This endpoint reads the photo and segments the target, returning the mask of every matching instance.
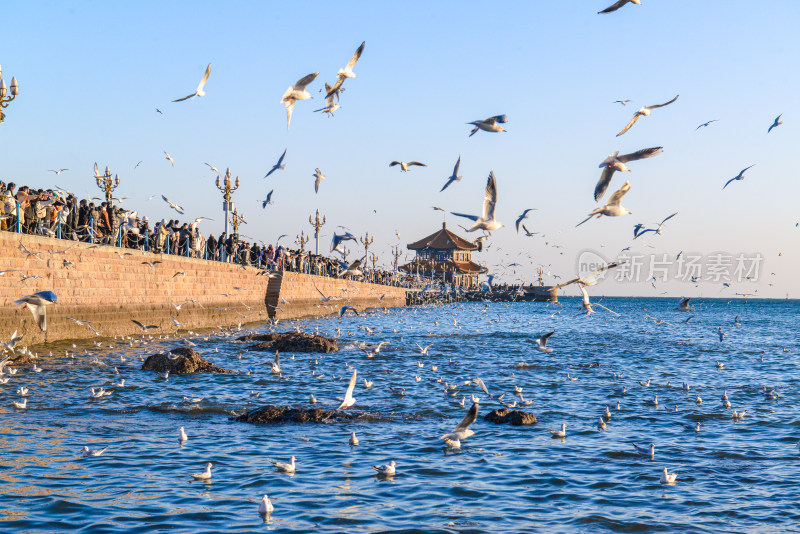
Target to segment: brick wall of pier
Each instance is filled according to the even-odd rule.
[[[317,306],[321,301],[314,284],[327,294],[354,295],[352,304],[360,309],[369,306],[400,306],[405,304],[404,289],[291,273],[273,278],[263,276],[254,268],[169,255],[163,255],[42,237],[0,232],[0,270],[20,270],[0,275],[0,339],[7,341],[14,330],[24,334],[23,344],[42,343],[46,337],[34,323],[30,312],[13,303],[19,297],[44,290],[52,290],[58,295],[58,302],[47,307],[47,340],[94,338],[95,334],[85,326],[80,326],[65,317],[88,321],[105,336],[138,334],[142,332],[130,319],[157,326],[151,333],[176,332],[171,316],[182,324],[180,330],[208,328],[264,321],[268,318],[268,300],[276,301],[275,315],[280,318],[304,317],[334,313],[343,301],[330,301],[333,307]],[[27,256],[19,247],[20,242],[29,249],[36,256]],[[22,281],[22,274],[35,277]],[[145,262],[161,262],[152,267]],[[292,304],[281,304],[282,299]],[[178,311],[173,304],[182,306]]]

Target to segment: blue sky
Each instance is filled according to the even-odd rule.
[[[217,220],[200,225],[205,234],[222,231],[221,196],[204,161],[237,174],[243,183],[233,198],[249,222],[241,232],[264,241],[310,229],[307,218],[317,209],[327,216],[325,248],[336,225],[376,235],[375,250],[386,263],[398,229],[403,246],[439,228],[443,217],[430,206],[478,214],[488,172],[495,171],[499,189],[498,218],[509,226],[494,233],[489,250],[476,256],[504,280],[530,280],[539,262],[565,277],[575,273],[581,252],[590,249],[612,259],[624,247],[645,254],[763,254],[760,281],[736,283],[724,290],[719,283],[626,283],[604,282],[594,293],[718,296],[738,292],[780,297],[798,294],[799,240],[797,133],[798,56],[800,4],[790,0],[772,2],[651,0],[602,16],[596,14],[611,1],[582,0],[565,2],[407,2],[391,4],[294,2],[289,6],[259,2],[25,2],[6,5],[1,64],[7,81],[16,75],[21,89],[0,129],[0,177],[38,186],[57,184],[82,195],[97,192],[91,174],[94,161],[120,175],[125,205],[156,220],[174,215],[157,195],[163,194],[186,207],[187,218],[206,216]],[[628,179],[633,185],[623,203],[634,214],[575,225],[596,206],[592,194],[602,160],[613,151],[627,152],[662,145],[664,154],[629,165],[633,172],[615,176],[607,196]],[[343,67],[362,40],[367,45],[333,119],[311,112],[325,105],[319,89]],[[315,70],[321,73],[309,89],[315,99],[297,104],[289,132],[280,98],[289,84]],[[467,122],[502,113],[508,114],[507,133],[469,136]],[[625,136],[614,137],[639,106],[666,102],[678,93],[679,101],[642,119]],[[662,236],[631,241],[634,223],[653,223],[678,210]],[[526,225],[546,237],[518,237],[512,226],[517,215],[529,206],[538,208]],[[193,91],[209,62],[213,66],[205,97],[182,103],[170,102]],[[438,193],[460,153],[464,180]],[[404,174],[387,165],[392,160],[419,160],[429,165]],[[286,147],[286,170],[261,179]],[[721,191],[725,181],[755,162],[745,179]],[[315,196],[312,175],[317,166],[328,177]],[[274,188],[274,205],[262,210],[258,201]],[[786,122],[767,136],[766,129],[780,112]],[[713,119],[720,121],[695,132],[697,124]],[[164,158],[165,149],[175,158],[174,170]],[[46,169],[70,168],[57,178]],[[611,103],[616,99],[633,99],[627,107]],[[449,215],[449,227],[465,222]]]

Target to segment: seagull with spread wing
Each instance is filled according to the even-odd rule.
[[[312,176],[316,177],[315,178],[315,183],[314,185],[315,189],[315,193],[318,193],[319,187],[322,180],[326,179],[326,178],[321,172],[319,168],[315,168],[315,172]]]
[[[423,163],[415,161],[408,162],[408,163],[400,161],[393,161],[388,165],[391,167],[399,165],[401,172],[407,172],[411,166],[419,166],[426,167],[427,165]]]
[[[780,120],[782,115],[781,113],[779,116],[775,118],[773,124],[769,127],[768,131],[768,135],[770,133],[772,129],[777,127],[783,124],[784,123]]]
[[[483,230],[489,233],[504,226],[504,224],[496,220],[495,215],[495,211],[498,198],[496,179],[493,171],[490,171],[485,190],[482,215],[480,216],[451,212],[453,215],[466,218],[475,222],[467,231],[470,232],[478,230]]]
[[[203,77],[198,85],[196,90],[193,94],[187,95],[188,96],[172,101],[177,102],[184,101],[188,99],[193,99],[196,97],[201,97],[206,95],[203,89],[209,77],[211,68],[211,64],[209,63],[206,69]]]
[[[665,103],[661,104],[641,107],[634,115],[627,125],[616,135],[620,136],[627,132],[638,120],[642,116],[649,116],[651,110],[657,108],[666,106],[674,102],[678,99],[679,95],[676,95],[673,99]]]
[[[492,133],[507,132],[500,124],[505,124],[507,121],[507,116],[505,114],[501,115],[493,116],[483,120],[470,122],[469,124],[475,126],[471,131],[469,135],[470,137],[475,134],[479,130],[481,130]]]
[[[675,216],[679,212],[675,212],[664,219],[659,223],[657,223],[657,228],[646,228],[640,223],[635,226],[634,231],[634,240],[641,236],[648,232],[653,232],[657,235],[662,235],[662,226],[669,220]]]
[[[22,309],[26,309],[30,310],[37,325],[43,331],[47,331],[46,316],[46,306],[57,301],[57,295],[52,291],[41,291],[34,294],[24,296],[14,301],[15,304],[22,305]]]
[[[340,69],[337,74],[337,79],[333,86],[326,83],[326,99],[330,99],[335,96],[337,100],[345,79],[357,77],[353,71],[354,66],[360,58],[363,52],[365,46],[365,42],[362,42],[344,69]]]
[[[166,197],[162,194],[162,199],[167,203],[169,204],[170,208],[174,209],[176,211],[181,214],[184,214],[184,210],[182,207],[171,201]]]
[[[264,177],[265,178],[266,178],[276,171],[285,169],[285,165],[282,160],[284,160],[287,150],[286,148],[284,151],[277,162]]]
[[[289,129],[294,106],[298,100],[304,100],[314,98],[306,91],[306,87],[315,80],[319,72],[315,72],[307,75],[297,81],[294,85],[289,87],[283,95],[280,102],[285,105],[287,114],[287,129]]]
[[[647,158],[663,153],[663,147],[653,147],[640,150],[633,153],[622,155],[617,151],[609,155],[599,166],[603,171],[596,185],[594,196],[595,201],[599,201],[602,197],[607,189],[613,176],[616,171],[625,172],[630,172],[630,169],[624,164],[628,162]]]
[[[354,368],[344,399],[338,399],[343,402],[335,410],[342,410],[350,407],[355,404],[356,400],[353,396],[354,389],[356,384],[357,376],[357,372]]]
[[[168,152],[164,151],[163,151],[165,155],[165,159],[167,159],[170,163],[173,168],[174,168],[174,160],[170,154]]]
[[[269,205],[273,204],[272,197],[274,190],[274,189],[268,193],[266,198],[262,203],[262,209],[265,209],[267,205]]]
[[[517,218],[516,223],[516,229],[517,233],[519,233],[519,229],[521,224],[523,220],[527,219],[529,217],[528,213],[531,211],[538,210],[535,208],[530,208],[525,210],[524,210],[522,214]],[[528,233],[527,230],[526,228],[526,233]]]
[[[474,402],[468,412],[459,424],[454,428],[452,432],[444,435],[439,438],[445,441],[451,441],[455,442],[460,441],[474,435],[476,433],[469,428],[477,419],[478,413],[478,404]]]
[[[756,165],[754,164],[740,171],[739,174],[726,182],[722,189],[724,190],[731,182],[735,181],[739,181],[744,179],[744,172]]]
[[[461,156],[459,155],[458,159],[454,167],[452,175],[447,179],[448,181],[444,185],[440,191],[441,192],[447,188],[453,183],[462,179],[462,176],[458,175],[461,160]]]
[[[619,316],[619,314],[597,303],[592,304],[590,301],[589,296],[586,290],[586,283],[578,282],[581,292],[583,296],[582,302],[582,306],[586,311],[586,315],[590,315],[594,312],[593,307],[596,306],[617,316]]]
[[[356,236],[349,232],[345,232],[344,234],[338,234],[334,233],[331,246],[331,252],[337,251],[344,254],[344,251],[342,247],[342,243],[347,240],[357,240]]]
[[[333,117],[333,112],[341,108],[341,106],[337,103],[335,101],[336,94],[331,94],[330,96],[326,96],[326,103],[325,107],[313,111],[316,112],[321,112],[329,114],[329,117]],[[326,92],[331,91],[331,86],[327,82],[325,85]]]
[[[609,216],[620,216],[631,213],[629,210],[621,206],[621,201],[624,196],[630,189],[630,182],[626,181],[621,188],[612,195],[606,204],[597,208],[590,213],[586,219],[576,225],[576,227],[582,225],[596,215],[598,219],[604,215]]]

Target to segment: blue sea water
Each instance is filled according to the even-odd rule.
[[[588,317],[579,315],[579,301],[563,298],[563,309],[542,303],[472,303],[372,311],[360,317],[331,317],[279,323],[277,331],[300,329],[333,335],[341,328],[339,353],[282,355],[283,379],[270,373],[272,354],[252,352],[219,332],[191,336],[191,342],[208,360],[230,369],[255,371],[249,375],[206,374],[163,378],[141,370],[140,357],[188,344],[177,339],[112,340],[51,345],[39,353],[40,374],[22,366],[0,390],[0,532],[246,532],[266,530],[289,532],[800,532],[800,413],[797,401],[800,303],[793,301],[698,300],[692,313],[677,312],[675,299],[606,298],[602,303],[621,316],[601,311]],[[387,421],[259,426],[233,421],[231,416],[267,404],[309,407],[311,393],[319,401],[316,407],[335,408],[354,368],[359,372],[354,409],[382,415]],[[505,402],[514,401],[513,386],[521,386],[539,423],[524,428],[485,422],[482,416],[499,406],[474,385],[460,385],[456,398],[443,395],[444,382],[461,384],[478,376]],[[469,409],[471,393],[480,397],[479,418],[459,452],[446,448],[438,437],[452,430]],[[270,460],[285,460],[297,456],[297,472],[292,476],[276,472]],[[549,355],[532,350],[531,340],[552,329]],[[371,466],[397,462],[396,477],[379,479]],[[21,385],[29,387],[27,411],[10,405]],[[371,360],[356,344],[390,342]],[[266,518],[256,513],[263,494],[268,494],[276,510]],[[210,483],[190,480],[208,461],[214,464]],[[109,447],[100,457],[81,458],[82,446]],[[660,485],[662,468],[679,472],[676,485]],[[654,459],[636,454],[632,443],[656,446]],[[113,395],[90,401],[89,387],[113,389]],[[613,412],[604,432],[596,428],[606,404]],[[567,438],[554,440],[548,431],[566,424]],[[779,400],[766,400],[761,392],[763,387],[776,388]],[[181,447],[177,438],[182,425],[190,439]],[[393,395],[388,386],[406,388],[405,398]],[[355,448],[347,443],[353,430],[361,442]],[[727,391],[732,409],[722,407],[722,391]],[[748,411],[739,422],[732,420],[731,411]],[[421,356],[416,345],[431,346],[428,356]],[[183,397],[204,397],[199,404],[183,401]],[[700,421],[700,433],[683,428]],[[658,408],[644,404],[658,394]],[[728,334],[719,342],[717,327]],[[453,405],[466,395],[465,407]],[[362,378],[375,382],[365,390]],[[124,378],[124,388],[110,386]],[[626,384],[627,395],[615,393]]]

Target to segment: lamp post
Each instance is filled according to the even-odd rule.
[[[373,270],[374,271],[376,267],[377,257],[377,256],[373,251],[372,256],[372,260],[371,258]]]
[[[234,211],[230,214],[231,222],[233,226],[234,232],[234,236],[238,237],[238,230],[239,224],[247,224],[247,221],[245,220],[243,215],[239,215],[235,208]],[[226,222],[226,232],[227,230],[227,220]]]
[[[320,218],[319,210],[316,210],[316,215],[313,220],[311,214],[309,217],[309,222],[315,230],[315,254],[318,255],[318,247],[319,231],[321,227],[326,224],[326,218],[323,214],[322,221]]]
[[[110,171],[107,165],[103,174],[101,175],[96,174],[95,177],[98,188],[105,193],[106,198],[106,202],[111,203],[112,193],[119,185],[120,181],[118,175],[115,175],[113,179]]]
[[[392,247],[392,254],[394,258],[394,270],[397,271],[398,269],[398,262],[399,258],[403,253],[404,255],[404,251],[400,249],[399,245],[396,245]]]
[[[240,184],[239,177],[236,177],[234,186],[232,186],[230,169],[227,168],[223,184],[221,185],[219,175],[216,180],[216,186],[223,194],[224,201],[223,202],[223,210],[225,213],[225,233],[228,234],[229,214],[234,208],[231,198],[231,193],[238,189]]]
[[[2,77],[2,69],[0,66],[0,123],[4,122],[5,116],[1,109],[6,108],[11,101],[14,100],[18,93],[18,84],[15,77],[12,77],[10,88],[10,96],[7,96],[8,90]]]
[[[347,264],[347,257],[350,251],[346,246],[342,246],[344,247],[341,247],[343,258],[344,263]]]
[[[365,258],[369,257],[368,256],[369,249],[370,245],[374,242],[374,237],[375,236],[371,237],[368,232],[366,232],[364,236],[360,238],[360,242],[365,246]]]
[[[299,247],[300,245],[301,252],[304,252],[304,248],[310,239],[309,237],[305,236],[304,231],[301,231],[301,234],[296,238],[295,242]]]

